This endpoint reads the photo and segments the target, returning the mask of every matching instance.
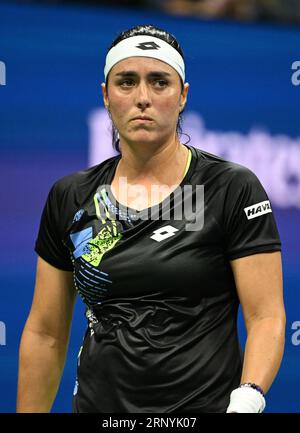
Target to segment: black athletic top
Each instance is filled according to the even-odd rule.
[[[191,163],[183,180],[173,193],[159,204],[140,212],[124,207],[114,199],[110,187],[120,155],[111,158],[95,166],[64,177],[56,182],[51,189],[43,211],[35,251],[45,260],[59,269],[73,271],[75,286],[86,305],[89,324],[79,356],[76,385],[74,391],[73,412],[225,412],[229,402],[230,392],[239,385],[243,361],[237,334],[237,313],[239,304],[230,260],[261,252],[281,250],[281,244],[269,200],[259,180],[249,169],[188,145],[192,153]],[[186,202],[190,203],[180,217],[177,211]]]

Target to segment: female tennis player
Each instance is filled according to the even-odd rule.
[[[259,413],[265,410],[267,393],[279,370],[284,350],[285,316],[282,285],[281,244],[269,199],[257,177],[247,168],[180,142],[179,119],[186,104],[189,86],[186,82],[183,52],[175,38],[166,31],[147,25],[133,28],[120,34],[108,51],[104,69],[103,98],[114,127],[114,144],[119,154],[93,167],[66,176],[56,181],[50,191],[43,211],[35,249],[38,255],[35,290],[32,307],[23,332],[20,347],[17,412],[49,412],[56,396],[65,362],[75,298],[78,293],[86,305],[87,327],[79,353],[72,412],[136,412]],[[247,332],[246,346],[243,354],[238,338],[237,315],[239,304],[242,308]]]

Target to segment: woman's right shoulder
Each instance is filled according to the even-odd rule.
[[[73,172],[62,177],[57,179],[52,185],[50,192],[57,194],[63,194],[68,192],[77,191],[84,189],[94,188],[95,184],[100,184],[105,181],[106,176],[116,161],[119,155],[106,159],[98,164],[92,166],[78,171]]]

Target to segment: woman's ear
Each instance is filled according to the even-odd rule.
[[[187,100],[187,96],[189,88],[189,83],[185,83],[184,86],[184,87],[180,96],[180,113],[184,110]]]
[[[109,104],[106,85],[104,82],[101,84],[102,90],[103,100],[105,108],[109,111]]]

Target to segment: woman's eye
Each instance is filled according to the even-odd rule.
[[[154,83],[156,87],[164,87],[169,83],[165,80],[156,80]]]
[[[120,82],[120,85],[123,87],[130,87],[134,84],[133,80],[127,80],[129,79],[125,80],[124,80]]]
[[[135,81],[131,79],[123,79],[125,80],[121,80],[118,84],[123,88],[127,88],[132,87],[135,85]],[[155,79],[157,80],[153,80],[153,86],[157,88],[163,88],[167,86],[168,84],[169,83],[165,80],[159,79]]]

